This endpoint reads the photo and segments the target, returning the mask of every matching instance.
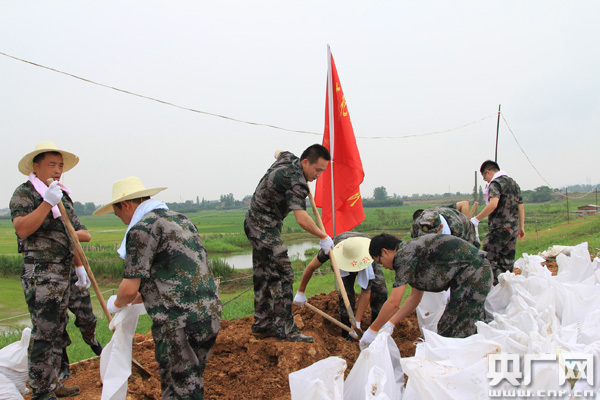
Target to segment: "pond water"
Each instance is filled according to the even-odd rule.
[[[294,258],[305,259],[304,252],[308,249],[314,248],[319,249],[319,243],[317,239],[313,240],[306,240],[287,243],[286,244],[288,248],[288,256],[292,259]],[[235,269],[247,269],[252,268],[252,253],[251,251],[247,253],[214,257],[222,259]]]

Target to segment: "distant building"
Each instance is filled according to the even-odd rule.
[[[587,205],[583,206],[579,206],[577,211],[573,211],[574,214],[575,212],[578,216],[582,216],[595,215],[600,214],[600,206],[594,205]]]

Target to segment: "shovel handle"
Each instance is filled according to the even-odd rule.
[[[62,216],[62,220],[75,247],[75,251],[79,257],[87,273],[102,308],[109,323],[112,319],[97,283],[75,231],[71,223],[66,210],[61,200],[61,201],[57,204]],[[46,183],[50,184],[55,180],[49,178]]]
[[[356,328],[356,320],[351,306],[348,297],[347,293],[338,268],[336,260],[332,251],[330,251],[329,256],[336,280],[346,308],[348,313],[352,328]],[[308,196],[317,222],[317,226],[325,233],[325,230],[320,214],[317,208],[311,191],[309,186],[309,192]]]

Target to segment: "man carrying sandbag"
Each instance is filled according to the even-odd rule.
[[[113,186],[112,201],[95,211],[93,215],[103,215],[113,211],[128,227],[122,245],[117,251],[124,260],[124,278],[120,283],[117,295],[111,296],[107,303],[108,310],[114,314],[131,303],[143,303],[152,320],[152,333],[155,344],[155,356],[159,366],[163,399],[204,399],[203,373],[220,327],[221,303],[218,297],[216,283],[209,269],[207,254],[195,225],[184,215],[169,210],[165,204],[149,197],[163,191],[165,187],[146,189],[138,177],[130,177],[116,182]]]
[[[443,336],[452,337],[466,337],[476,333],[475,322],[487,320],[484,306],[485,300],[492,286],[492,273],[490,265],[477,248],[462,239],[450,235],[436,234],[429,234],[404,242],[389,234],[383,233],[372,238],[369,251],[374,260],[380,263],[386,268],[395,271],[396,277],[391,295],[382,308],[377,319],[364,334],[360,342],[361,348],[366,348],[375,338],[380,329],[385,325],[391,328],[414,311],[421,300],[424,291],[438,292],[451,289],[450,299],[438,324],[438,333]],[[407,284],[411,285],[412,291],[400,308],[399,307]]]

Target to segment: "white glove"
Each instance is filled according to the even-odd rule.
[[[79,287],[83,287],[86,289],[90,288],[91,282],[88,277],[87,273],[84,267],[83,266],[79,266],[74,268],[78,278],[78,281],[74,284]]]
[[[334,243],[330,236],[325,237],[327,238],[321,239],[320,240],[320,248],[326,253],[324,254],[329,254],[330,249],[334,246]]]
[[[393,332],[395,327],[395,325],[388,321],[380,330],[379,332],[385,332],[390,334],[390,336]]]
[[[306,296],[304,293],[297,291],[293,301],[294,303],[295,304],[301,307],[304,307],[305,303],[307,300]]]
[[[348,332],[349,336],[353,338],[354,339],[358,339],[358,334],[353,330],[354,331]]]
[[[361,327],[361,322],[357,321],[356,324],[356,329],[357,327],[360,331]]]
[[[61,201],[63,194],[62,190],[60,186],[58,186],[59,182],[54,180],[49,186],[44,195],[43,200],[49,203],[53,207],[57,205]]]
[[[470,221],[472,222],[475,227],[476,228],[477,228],[480,222],[476,217],[472,217]]]
[[[110,313],[117,313],[122,310],[122,307],[118,307],[114,304],[117,298],[117,295],[113,295],[108,299],[107,304],[107,308]]]
[[[359,343],[359,346],[361,350],[363,350],[367,348],[374,341],[378,334],[379,333],[374,331],[369,328],[363,335]]]

